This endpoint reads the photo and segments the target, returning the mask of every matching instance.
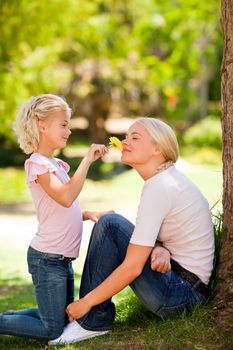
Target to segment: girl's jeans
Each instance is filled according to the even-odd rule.
[[[128,245],[134,228],[133,224],[123,217],[117,214],[108,214],[99,219],[98,223],[94,226],[83,271],[80,292],[80,298],[84,297],[87,293],[96,287],[112,273],[114,269],[122,263],[125,257]],[[141,275],[132,282],[130,286],[138,297],[146,307],[156,315],[163,317],[176,315],[185,310],[191,311],[195,305],[201,304],[205,298],[199,293],[186,281],[181,278],[176,272],[172,271],[164,274],[151,270],[150,265],[150,258],[148,260]],[[77,321],[82,327],[89,330],[102,331],[108,330],[112,328],[115,316],[115,306],[110,299],[90,309],[92,310]]]
[[[56,258],[48,258],[45,253],[40,252],[29,246],[28,253],[28,262],[29,272],[31,273],[37,300],[38,308],[32,308],[6,312],[7,313],[0,314],[0,334],[5,334],[45,340],[55,339],[61,334],[67,321],[65,312],[66,306],[74,300],[74,276],[71,262],[65,262]]]

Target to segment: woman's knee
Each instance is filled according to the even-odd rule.
[[[101,229],[106,229],[109,231],[117,229],[120,230],[126,230],[133,231],[134,227],[134,225],[128,220],[123,216],[119,214],[115,213],[110,213],[112,214],[106,214],[99,219],[96,225],[99,227],[103,228]]]
[[[108,213],[110,214],[106,214],[101,217],[98,221],[96,225],[115,225],[113,224],[117,223],[122,220],[125,219],[122,215],[115,213]]]
[[[96,225],[94,235],[94,241],[105,240],[106,237],[111,240],[115,242],[119,246],[123,247],[129,243],[132,234],[134,229],[134,225],[124,217],[122,215],[113,213],[115,214],[107,214],[100,218],[97,224]]]

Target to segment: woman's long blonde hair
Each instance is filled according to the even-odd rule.
[[[137,123],[139,123],[144,126],[151,136],[154,142],[159,145],[164,156],[166,161],[172,161],[174,164],[177,160],[179,155],[179,148],[176,136],[174,132],[171,127],[162,121],[158,119],[148,117],[144,117],[136,120]]]
[[[38,147],[40,136],[38,128],[38,120],[43,120],[47,118],[53,112],[59,110],[64,110],[68,117],[72,116],[71,115],[71,110],[70,108],[64,99],[56,95],[50,94],[41,94],[43,95],[35,96],[31,97],[30,100],[22,104],[19,109],[14,126],[14,130],[16,134],[20,148],[25,152],[23,153],[29,154],[36,151]]]

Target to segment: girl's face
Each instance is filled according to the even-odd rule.
[[[122,142],[123,146],[122,151],[121,161],[125,164],[127,164],[133,167],[138,165],[142,165],[147,163],[158,154],[162,154],[161,153],[159,146],[154,143],[151,136],[144,126],[139,123],[135,122],[128,130],[125,138]]]
[[[53,150],[61,148],[64,148],[69,137],[71,133],[69,125],[70,121],[70,119],[63,110],[53,111],[45,120],[40,120],[39,123],[39,128],[41,136],[41,139],[40,144],[42,141],[44,145]]]

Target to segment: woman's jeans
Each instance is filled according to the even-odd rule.
[[[67,305],[74,301],[74,276],[71,262],[67,262],[53,258],[48,258],[45,253],[40,252],[29,246],[28,253],[28,262],[29,272],[31,273],[37,300],[38,308],[33,308],[7,312],[0,315],[0,334],[5,334],[45,340],[50,340],[56,338],[61,334],[66,323],[67,323],[65,310]]]
[[[129,242],[135,226],[123,217],[117,214],[108,214],[99,219],[98,223],[94,226],[83,271],[80,290],[80,298],[84,297],[85,295],[96,287],[112,273],[124,260]],[[140,276],[129,285],[147,309],[151,311],[156,315],[163,317],[176,315],[185,310],[191,311],[195,305],[201,304],[205,298],[199,293],[186,281],[179,276],[174,270],[164,274],[151,270],[149,258]],[[110,299],[92,308],[86,315],[76,321],[83,327],[88,330],[103,331],[108,330],[112,328],[115,316],[115,306]]]

